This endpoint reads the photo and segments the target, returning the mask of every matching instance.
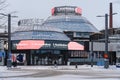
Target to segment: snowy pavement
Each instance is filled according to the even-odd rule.
[[[106,69],[105,70],[103,66],[95,66],[91,68],[90,65],[79,65],[77,69],[76,70],[75,66],[59,66],[55,68],[54,66],[18,66],[17,68],[13,68],[9,70],[8,70],[6,66],[0,66],[0,80],[49,80],[47,79],[52,80],[120,80],[120,68],[116,68],[115,66],[110,66],[110,68]]]

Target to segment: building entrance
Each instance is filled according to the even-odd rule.
[[[50,54],[45,55],[37,54],[38,55],[34,54],[32,56],[32,64],[35,65],[54,65],[55,60],[59,66],[60,64],[61,66],[63,59],[62,55]]]
[[[109,52],[109,64],[111,65],[115,65],[116,61],[116,52]]]
[[[55,60],[57,63],[57,65],[62,65],[66,63],[68,61],[64,60],[66,59],[66,55],[64,55],[64,53],[59,52],[61,51],[49,51],[45,50],[47,51],[40,51],[43,52],[47,52],[45,53],[36,53],[32,54],[32,59],[31,64],[34,65],[54,65]],[[65,61],[66,61],[66,62],[65,63]]]

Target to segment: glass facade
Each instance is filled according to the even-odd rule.
[[[90,38],[90,33],[86,32],[76,32],[74,35],[74,37],[80,37],[85,38],[83,37],[87,38]]]
[[[89,46],[88,42],[86,42],[84,41],[89,41],[89,37],[91,33],[99,32],[86,18],[81,16],[83,14],[77,14],[80,12],[76,12],[77,7],[64,6],[62,7],[57,8],[57,12],[56,12],[46,20],[39,25],[25,26],[19,26],[16,31],[12,33],[11,37],[12,41],[12,45],[14,53],[18,53],[21,52],[25,54],[26,54],[27,64],[30,65],[53,65],[55,61],[60,65],[66,65],[69,60],[72,64],[76,64],[76,62],[82,63],[83,64],[90,61],[90,57],[89,56],[90,54],[88,50],[90,50],[85,47],[86,46],[88,47]],[[68,49],[68,43],[73,41],[77,43],[84,47],[84,49],[78,49],[79,46],[78,46],[73,49],[72,50]],[[38,40],[42,40],[41,44],[36,43],[37,41]],[[34,47],[26,48],[26,46],[24,45],[30,46],[34,46]],[[40,45],[36,48],[33,48],[38,45]],[[42,41],[43,41],[44,44],[42,44]],[[74,46],[76,45],[72,45],[70,46]],[[85,44],[87,43],[87,45]],[[84,44],[81,44],[82,43]],[[18,48],[19,47],[21,48]],[[25,50],[22,50],[23,49]]]
[[[52,16],[47,19],[44,23],[44,25],[54,26],[63,30],[63,31],[67,31],[82,32],[98,32],[98,30],[85,18],[79,15],[60,15],[56,16]]]
[[[66,41],[70,41],[70,39],[59,29],[53,27],[43,26],[33,26],[27,27],[28,26],[24,27],[19,27],[18,30],[19,31],[17,31],[12,34],[12,38],[10,39],[15,40],[30,40],[28,39],[33,40],[35,39],[36,40],[42,39],[40,40],[57,40]]]

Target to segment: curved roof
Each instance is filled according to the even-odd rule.
[[[83,32],[100,32],[93,26],[95,25],[93,25],[85,18],[79,15],[59,15],[57,16],[50,16],[44,23],[44,25],[54,26],[63,30],[64,31],[68,31]]]
[[[38,25],[34,25],[36,26],[20,26],[15,30],[18,31],[29,31],[34,30],[37,31],[35,30],[40,31],[51,31],[62,32],[62,30],[54,27],[48,26]]]
[[[27,39],[32,40],[34,39],[35,40],[40,40],[38,39],[43,40],[59,40],[66,41],[70,41],[70,39],[59,29],[52,27],[44,26],[40,25],[42,26],[28,26],[16,28],[18,29],[13,33],[12,32],[11,39],[14,40],[29,40]]]

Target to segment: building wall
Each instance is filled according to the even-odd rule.
[[[103,42],[93,42],[93,51],[105,51],[105,43]],[[120,50],[120,43],[108,43],[108,51],[116,51]],[[91,52],[91,42],[89,42],[89,49]]]

